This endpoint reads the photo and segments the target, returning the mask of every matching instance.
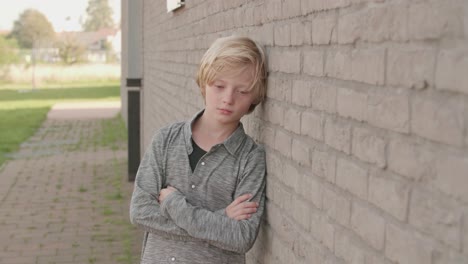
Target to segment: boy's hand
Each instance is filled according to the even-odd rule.
[[[168,187],[161,189],[160,193],[159,194],[158,200],[160,204],[161,204],[166,197],[173,192],[178,190],[171,186],[168,186]]]
[[[244,194],[235,199],[225,210],[228,217],[229,217],[236,220],[244,220],[250,218],[252,214],[256,212],[258,207],[258,203],[254,202],[248,202],[246,201],[252,197],[252,195],[250,194]]]

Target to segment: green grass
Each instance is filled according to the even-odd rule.
[[[53,104],[60,102],[79,101],[88,101],[101,100],[108,101],[119,100],[120,95],[119,81],[90,82],[58,83],[44,84],[40,87],[32,90],[29,84],[0,84],[0,166],[8,159],[7,154],[14,152],[18,149],[19,145],[32,135],[38,128],[45,119],[47,113]]]
[[[126,143],[127,139],[127,130],[123,119],[120,114],[114,118],[110,119],[103,120],[102,125],[102,133],[97,134],[95,137],[95,144],[105,147],[109,147],[113,150],[118,150],[122,143]]]

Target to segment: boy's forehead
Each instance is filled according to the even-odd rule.
[[[227,69],[217,73],[214,78],[214,81],[219,80],[223,81],[230,80],[236,80],[239,82],[241,82],[249,84],[253,81],[254,75],[254,70],[253,66],[249,66]]]
[[[216,75],[213,81],[214,82],[229,82],[233,83],[237,85],[248,86],[250,86],[253,81],[253,75],[247,72],[240,72],[242,73],[234,74],[220,74]]]

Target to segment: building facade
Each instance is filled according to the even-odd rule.
[[[248,263],[276,263],[457,264],[468,263],[468,1],[462,0],[252,0],[186,0],[183,7],[167,13],[165,0],[122,0],[122,114],[127,119],[127,96],[130,90],[139,92],[140,144],[143,153],[155,131],[168,123],[187,119],[203,107],[203,100],[195,81],[197,66],[204,52],[216,38],[233,34],[248,36],[265,46],[268,55],[269,83],[266,101],[243,121],[247,133],[266,147],[268,168],[266,217],[256,243],[248,255]]]

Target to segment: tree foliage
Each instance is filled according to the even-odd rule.
[[[67,64],[72,64],[77,62],[81,60],[86,50],[85,46],[81,44],[73,33],[63,33],[63,36],[61,40],[57,42],[58,47],[59,51],[59,56],[64,63]]]
[[[113,27],[114,23],[112,19],[112,15],[113,11],[110,6],[107,0],[89,0],[87,9],[86,10],[87,16],[86,20],[83,25],[84,31],[97,31],[102,28]]]
[[[9,36],[15,38],[21,48],[32,49],[30,48],[39,47],[45,43],[53,41],[55,34],[54,30],[51,24],[48,20],[45,15],[38,11],[33,9],[27,9],[21,13],[18,19],[14,23],[13,29]]]
[[[18,49],[18,45],[15,39],[8,39],[3,36],[0,36],[0,66],[2,65],[6,65],[14,63],[19,61]]]

